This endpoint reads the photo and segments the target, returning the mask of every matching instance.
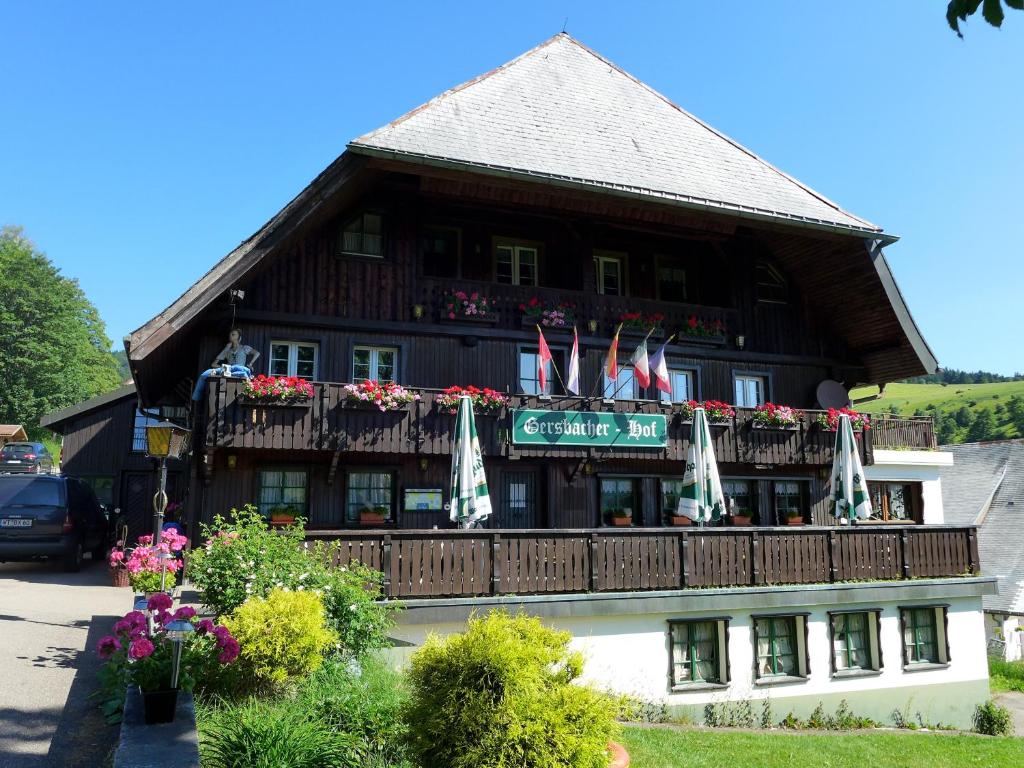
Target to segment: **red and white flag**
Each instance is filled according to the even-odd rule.
[[[650,386],[651,379],[649,365],[647,347],[647,339],[645,338],[640,344],[634,352],[630,361],[634,368],[634,376],[640,387],[645,389]]]
[[[574,326],[574,339],[567,373],[566,390],[572,394],[578,396],[580,388],[579,385],[579,355],[578,334]]]
[[[656,388],[671,395],[672,389],[666,362],[665,357],[665,348],[671,339],[665,341],[650,359],[649,363],[650,367],[650,371],[653,375],[655,382]]]
[[[538,379],[540,387],[540,394],[546,394],[547,390],[547,366],[552,362],[552,355],[542,331],[538,325]]]

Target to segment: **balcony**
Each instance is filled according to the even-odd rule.
[[[335,565],[359,561],[384,573],[386,596],[407,599],[666,590],[830,583],[850,581],[965,577],[980,574],[976,528],[972,526],[855,527],[735,529],[731,528],[596,530],[501,530],[308,533],[309,539],[336,542]]]
[[[201,434],[206,449],[263,449],[400,454],[426,456],[450,454],[455,417],[439,411],[435,405],[438,390],[417,390],[422,398],[398,411],[381,412],[375,408],[347,403],[343,383],[315,383],[315,397],[301,406],[254,405],[243,401],[243,380],[212,377],[208,383],[205,424]],[[511,444],[509,412],[477,416],[479,438],[485,456],[510,459],[551,457],[685,460],[692,425],[673,408],[655,401],[617,400],[613,402],[566,397],[543,399],[531,396],[513,395],[513,408],[537,408],[550,411],[573,410],[627,414],[665,414],[668,444],[663,448],[527,446]],[[768,465],[800,465],[829,466],[833,460],[835,434],[816,424],[817,411],[809,411],[794,429],[762,429],[751,426],[751,409],[736,409],[735,419],[711,427],[716,457],[720,463]],[[874,431],[856,434],[863,463],[872,464]],[[907,439],[918,439],[924,431],[907,430]]]
[[[933,419],[929,416],[917,417],[896,417],[885,414],[872,415],[872,443],[874,448],[902,450],[910,449],[925,450],[933,450],[937,448]]]

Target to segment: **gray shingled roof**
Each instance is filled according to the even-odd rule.
[[[394,121],[351,142],[352,151],[524,175],[536,181],[546,178],[709,209],[865,233],[879,233],[878,227],[847,212],[693,116],[563,32],[507,64],[444,93]]]
[[[943,446],[942,450],[954,453],[954,465],[941,471],[944,519],[951,524],[979,524],[979,549],[983,573],[999,577],[999,594],[984,596],[985,610],[1024,614],[1024,440],[1003,441]]]

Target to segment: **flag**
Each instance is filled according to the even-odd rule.
[[[459,400],[455,429],[450,482],[450,519],[465,528],[490,516],[492,510],[481,450],[473,416],[472,401],[468,395],[462,395]]]
[[[834,515],[842,521],[849,522],[857,518],[864,519],[871,517],[872,507],[849,415],[841,414],[837,425],[833,467],[831,477],[831,497],[834,507]]]
[[[649,363],[651,371],[655,380],[656,388],[671,395],[672,389],[666,362],[665,357],[665,349],[671,338],[664,343],[660,347],[651,358]]]
[[[570,393],[577,396],[579,395],[579,355],[578,334],[574,325],[574,339],[567,373],[566,390]]]
[[[646,388],[650,386],[651,379],[649,365],[647,347],[647,339],[646,336],[631,356],[631,363],[634,368],[634,375],[641,388]]]
[[[537,325],[538,335],[538,378],[540,386],[540,394],[545,394],[547,390],[547,366],[552,360],[552,355],[541,330]]]
[[[703,407],[698,407],[694,409],[690,444],[688,450],[682,488],[678,504],[677,514],[686,516],[697,522],[718,521],[727,511],[725,499],[705,413]]]
[[[618,365],[617,360],[619,335],[622,325],[621,323],[616,329],[615,334],[607,355],[605,367],[605,376],[612,382],[616,382],[618,375]]]

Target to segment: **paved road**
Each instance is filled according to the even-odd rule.
[[[96,642],[131,605],[130,590],[110,588],[106,567],[88,561],[80,574],[65,574],[54,564],[18,563],[0,564],[0,768],[99,768],[117,740],[117,726],[107,726],[89,696],[96,688],[97,661],[94,651]]]
[[[996,701],[1010,710],[1011,715],[1014,725],[1014,734],[1019,737],[1024,737],[1024,693],[1014,692],[999,693],[994,697]]]

